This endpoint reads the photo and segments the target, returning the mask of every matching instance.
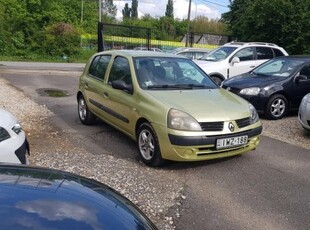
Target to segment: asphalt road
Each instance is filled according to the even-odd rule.
[[[176,219],[176,229],[184,230],[221,229],[276,229],[283,230],[298,229],[306,230],[310,229],[310,150],[263,136],[261,142],[256,150],[241,156],[221,160],[195,163],[168,163],[167,169],[176,171],[185,184],[182,198],[179,202],[183,204],[171,208],[170,212],[175,214],[175,209],[179,209],[180,217]],[[127,137],[102,122],[98,122],[97,125],[82,129],[77,114],[77,106],[75,95],[77,88],[78,77],[83,68],[83,64],[64,64],[18,63],[0,62],[1,69],[7,69],[1,76],[8,80],[36,102],[46,106],[57,115],[54,124],[70,133],[72,140],[83,137],[78,143],[90,149],[93,154],[100,154],[102,149],[106,149],[113,156],[135,162],[137,157],[134,143]],[[69,96],[60,98],[49,97],[43,93],[45,89],[59,89],[68,92]]]

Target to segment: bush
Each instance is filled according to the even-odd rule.
[[[53,56],[70,57],[70,56],[78,54],[80,50],[80,35],[78,31],[73,25],[66,23],[61,22],[53,25],[46,28],[44,32],[42,44],[42,52],[48,55]]]

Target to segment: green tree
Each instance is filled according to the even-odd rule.
[[[116,5],[113,4],[113,0],[105,0],[103,1],[102,2],[102,11],[104,15],[111,19],[115,19],[117,13],[117,9]]]
[[[198,33],[202,33],[221,34],[227,34],[227,25],[221,22],[217,19],[207,19],[209,18],[202,16],[197,17],[191,21],[191,31]]]
[[[167,17],[174,18],[174,11],[173,4],[173,0],[168,0],[168,2],[166,6],[166,10],[165,15]]]
[[[232,36],[241,41],[251,41],[272,42],[282,46],[291,54],[301,54],[310,53],[310,17],[309,13],[310,7],[310,0],[235,0],[230,2],[230,12],[224,14],[223,17],[224,22],[228,23]]]
[[[75,27],[70,24],[61,22],[50,26],[46,27],[41,46],[44,53],[48,55],[55,56],[70,56],[78,53],[79,51],[80,35],[78,31]]]
[[[136,19],[138,18],[138,0],[132,0],[131,11],[131,18]]]
[[[124,9],[122,11],[123,16],[123,20],[126,20],[130,18],[131,12],[131,8],[129,8],[128,3],[126,3]]]

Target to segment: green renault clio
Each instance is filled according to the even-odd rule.
[[[97,117],[124,133],[136,141],[139,154],[143,162],[150,166],[159,166],[167,160],[180,161],[201,161],[227,157],[244,153],[255,149],[259,143],[262,130],[262,124],[254,107],[248,102],[240,97],[221,88],[203,71],[191,60],[177,55],[160,52],[127,50],[114,50],[97,53],[90,58],[79,80],[79,89],[77,93],[78,113],[80,121],[86,125],[94,124]]]

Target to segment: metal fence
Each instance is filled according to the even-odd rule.
[[[230,41],[230,37],[226,35],[206,34],[200,34],[192,32],[188,33],[188,43],[186,40],[186,35],[178,33],[178,31],[164,31],[153,28],[149,28],[133,26],[127,26],[123,25],[102,23],[98,31],[99,36],[84,35],[81,43],[84,48],[97,46],[98,42],[102,42],[102,50],[117,49],[129,49],[152,50],[161,49],[159,50],[166,51],[181,47],[186,47],[187,42],[188,47],[195,47],[213,49]]]

